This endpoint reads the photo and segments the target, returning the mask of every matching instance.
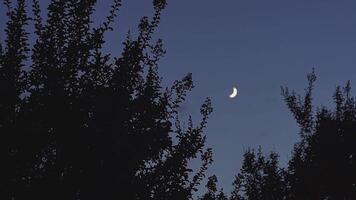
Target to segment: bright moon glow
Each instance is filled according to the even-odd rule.
[[[236,87],[233,87],[233,91],[229,96],[229,98],[235,98],[236,97],[238,92]]]

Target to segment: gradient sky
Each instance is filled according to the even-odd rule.
[[[214,149],[214,163],[209,170],[209,174],[217,174],[220,185],[230,192],[232,182],[241,165],[242,154],[245,149],[261,145],[265,152],[272,150],[278,151],[283,166],[289,158],[293,145],[298,139],[298,128],[280,95],[280,86],[287,86],[301,93],[306,85],[306,76],[314,67],[318,77],[315,90],[315,105],[332,106],[331,97],[337,85],[343,85],[349,79],[355,87],[356,73],[356,1],[348,0],[241,0],[170,0],[162,18],[162,22],[155,36],[164,40],[167,53],[161,62],[159,70],[164,79],[164,84],[168,85],[191,71],[196,86],[182,109],[182,118],[191,113],[197,120],[199,108],[205,97],[211,97],[213,101],[214,111],[210,119],[206,133],[208,145]],[[151,0],[128,0],[124,2],[114,32],[107,34],[107,48],[114,56],[120,52],[122,40],[129,29],[134,32],[141,16],[145,15],[152,16]],[[97,20],[101,20],[107,11],[109,0],[98,0]],[[236,84],[240,93],[236,99],[229,99],[228,95]],[[1,13],[1,27],[4,27],[4,15]]]

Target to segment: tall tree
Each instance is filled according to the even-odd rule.
[[[314,114],[312,107],[312,90],[316,77],[314,72],[308,75],[309,84],[304,97],[298,96],[294,92],[290,93],[287,88],[282,89],[282,93],[288,106],[294,115],[301,128],[301,141],[295,145],[293,156],[289,164],[288,177],[289,199],[356,199],[356,190],[355,185],[356,183],[354,155],[355,155],[356,108],[355,100],[350,94],[351,89],[349,81],[344,88],[337,87],[334,95],[335,109],[329,109],[325,107],[318,108]]]
[[[262,151],[260,147],[256,153],[253,149],[248,149],[244,154],[244,158],[240,173],[236,176],[233,184],[234,188],[231,195],[230,200],[257,200],[261,199],[272,200],[282,200],[285,194],[284,187],[284,176],[283,171],[278,165],[278,156],[275,152],[271,152],[267,158],[262,153]]]
[[[24,1],[18,0],[16,9],[11,8],[12,3],[8,0],[4,2],[8,9],[9,20],[6,30],[7,37],[5,49],[0,55],[1,90],[8,99],[1,99],[0,103],[2,144],[5,154],[4,162],[7,167],[2,180],[6,189],[3,199],[191,199],[212,160],[212,150],[205,147],[205,137],[203,132],[212,109],[210,99],[206,100],[200,109],[202,120],[195,125],[192,118],[188,118],[188,127],[182,128],[178,110],[193,86],[191,73],[176,82],[170,87],[162,88],[158,68],[159,59],[165,54],[162,40],[152,41],[153,35],[160,21],[160,16],[167,3],[163,0],[153,0],[154,17],[143,17],[138,26],[138,36],[134,38],[129,34],[123,44],[122,54],[116,57],[103,53],[104,34],[112,28],[113,22],[122,4],[120,0],[114,0],[106,20],[98,27],[93,27],[92,14],[95,10],[96,0],[52,0],[48,7],[47,20],[43,22],[39,0],[32,0],[34,31],[37,37],[31,49],[31,58],[27,68],[28,74],[23,69],[25,60],[28,56],[27,34],[24,27],[29,19],[26,14]],[[202,162],[201,167],[196,171],[189,168],[188,163],[199,156]]]
[[[203,196],[198,199],[203,200],[228,200],[228,198],[226,194],[224,193],[223,189],[221,189],[218,191],[217,187],[217,183],[218,181],[216,176],[215,175],[208,177],[208,181],[206,185],[207,191]]]
[[[19,176],[22,167],[15,164],[24,162],[14,155],[19,153],[18,146],[22,145],[24,141],[22,140],[18,140],[18,133],[13,131],[16,126],[16,122],[20,112],[22,102],[21,95],[25,91],[26,75],[24,67],[29,49],[28,46],[28,34],[25,29],[29,19],[27,16],[25,9],[25,0],[19,0],[13,9],[12,4],[8,1],[3,1],[7,11],[6,14],[8,18],[5,29],[6,36],[4,49],[1,48],[0,59],[0,91],[1,95],[0,102],[0,128],[1,138],[0,140],[1,156],[4,169],[0,171],[1,176],[0,180],[3,190],[9,192],[4,195],[7,200],[14,193],[12,185],[18,187],[17,183],[23,181]]]

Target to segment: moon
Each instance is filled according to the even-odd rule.
[[[229,96],[229,98],[235,98],[237,95],[238,91],[236,87],[233,87],[233,91],[232,92]]]

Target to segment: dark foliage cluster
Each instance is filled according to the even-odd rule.
[[[243,164],[241,168],[240,172],[235,178],[233,185],[234,187],[231,196],[230,200],[259,200],[263,199],[267,200],[282,199],[285,193],[284,188],[285,183],[284,176],[284,171],[278,167],[278,155],[272,151],[267,158],[262,153],[261,147],[259,148],[257,153],[250,149],[245,152],[244,156]]]
[[[313,113],[312,98],[312,93],[313,87],[316,77],[314,72],[308,75],[308,86],[305,90],[305,95],[302,97],[293,92],[289,92],[288,88],[282,89],[282,94],[287,104],[301,128],[301,141],[295,145],[292,158],[289,163],[287,177],[288,185],[288,190],[287,199],[328,199],[333,200],[342,199],[349,200],[356,199],[356,178],[355,174],[356,170],[355,160],[356,148],[356,105],[355,98],[351,96],[351,91],[350,82],[347,82],[345,88],[337,87],[333,97],[335,105],[335,109],[329,109],[325,107],[319,107]]]
[[[170,87],[162,88],[161,79],[157,71],[158,62],[165,52],[163,48],[162,40],[153,41],[152,36],[160,21],[160,15],[166,4],[166,0],[153,0],[154,17],[143,17],[138,26],[138,36],[133,38],[129,33],[123,43],[122,54],[115,57],[102,51],[104,44],[104,34],[112,29],[113,23],[121,7],[121,0],[114,0],[106,18],[100,26],[94,27],[92,17],[95,8],[96,0],[52,0],[48,6],[46,21],[42,17],[39,0],[32,0],[32,17],[27,13],[25,0],[10,1],[4,0],[8,19],[5,29],[6,34],[5,43],[0,52],[0,107],[1,159],[1,199],[169,199],[191,199],[212,160],[212,151],[205,147],[205,138],[203,132],[212,109],[210,99],[205,100],[201,108],[201,121],[196,126],[190,117],[187,127],[182,127],[178,111],[187,94],[193,87],[191,73],[176,82]],[[188,162],[198,157],[202,162],[201,167],[194,171],[188,166]],[[30,35],[27,31],[30,24],[34,25],[34,35]],[[36,38],[34,45],[29,45],[29,36]]]

